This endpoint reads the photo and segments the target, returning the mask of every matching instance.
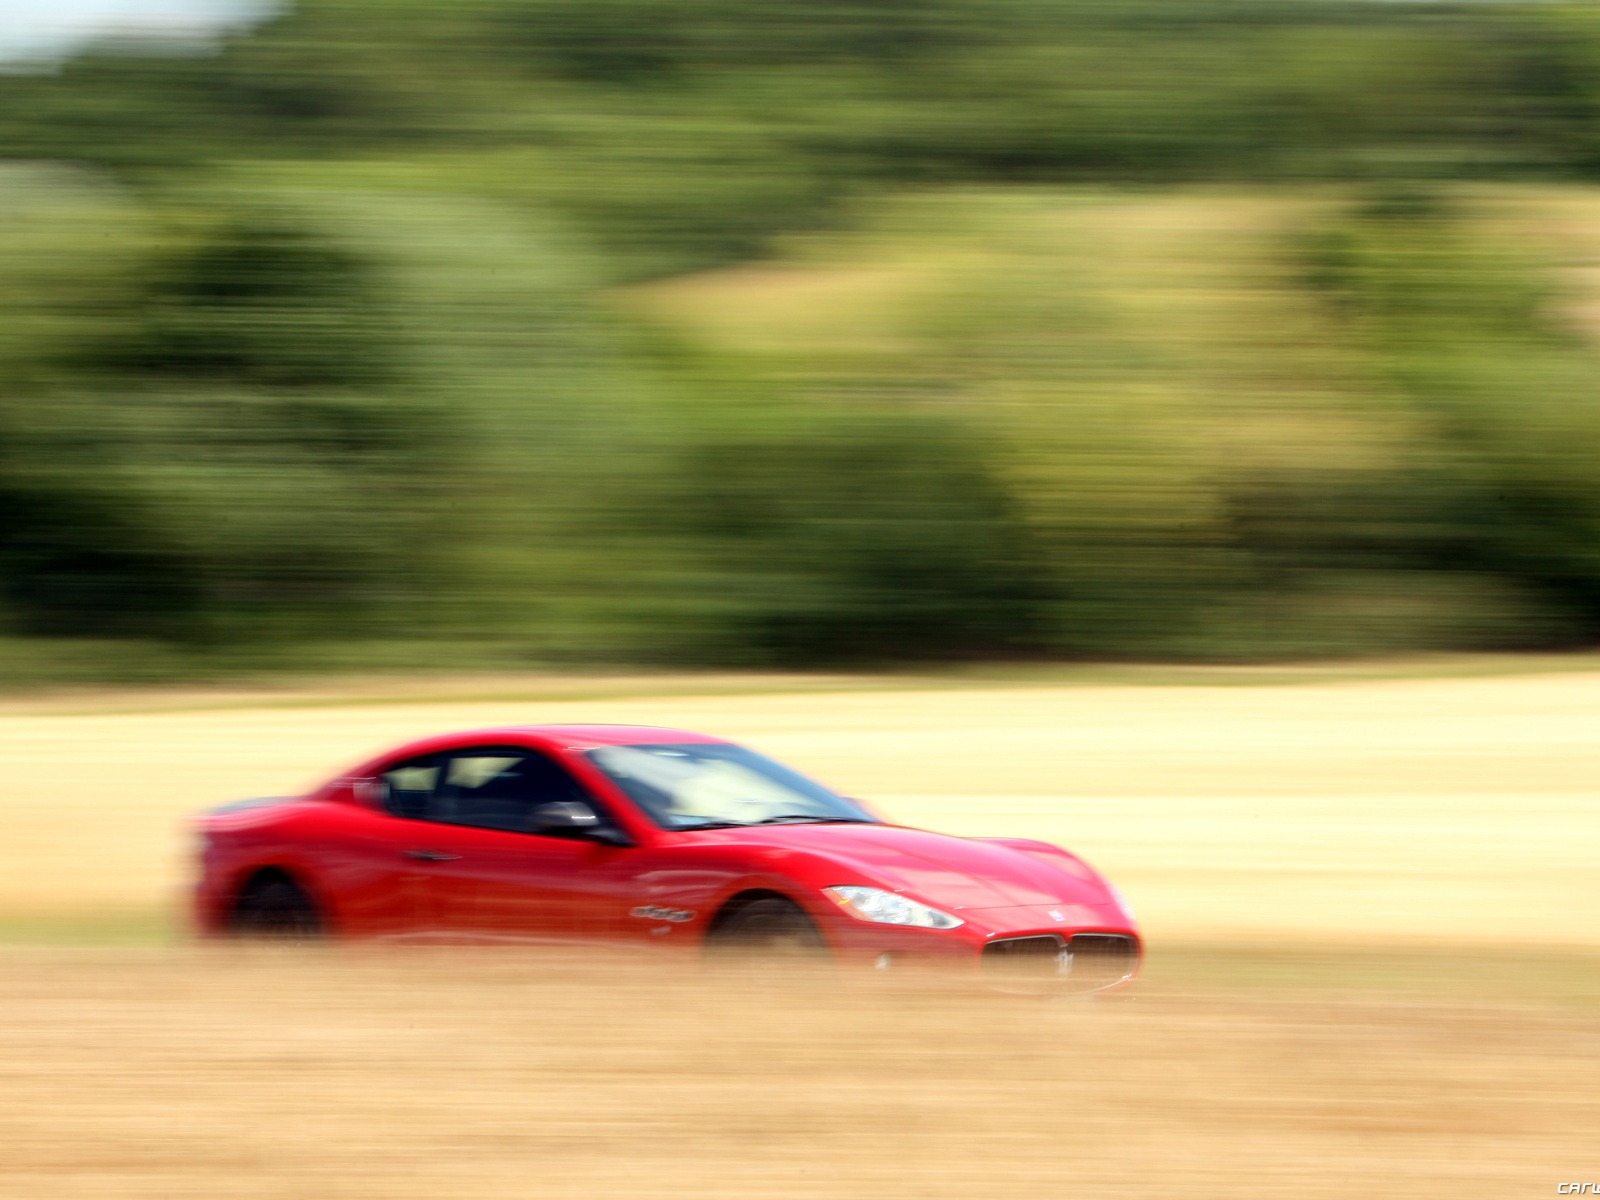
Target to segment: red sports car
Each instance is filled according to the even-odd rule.
[[[705,735],[654,727],[573,725],[512,727],[444,735],[401,746],[299,797],[247,801],[211,810],[199,818],[202,847],[196,918],[203,934],[354,937],[436,941],[553,941],[821,954],[885,971],[937,965],[981,973],[998,986],[1096,991],[1126,982],[1137,970],[1141,947],[1133,918],[1116,891],[1080,858],[1047,843],[1011,838],[961,838],[900,826],[749,749]]]

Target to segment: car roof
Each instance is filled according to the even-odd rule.
[[[382,756],[386,759],[446,751],[476,745],[527,745],[534,747],[584,749],[602,746],[672,743],[721,743],[723,739],[690,731],[659,726],[604,724],[545,724],[541,725],[509,725],[437,734],[394,747]]]
[[[584,750],[601,746],[684,743],[727,744],[724,739],[691,731],[659,726],[607,724],[532,724],[499,726],[436,734],[395,745],[325,783],[310,794],[317,795],[336,790],[353,777],[388,769],[409,759],[457,751],[477,746],[492,747],[524,746],[540,750]]]
[[[575,748],[590,746],[651,744],[681,742],[696,743],[721,743],[724,739],[700,733],[668,727],[614,724],[551,724],[510,727],[507,732],[527,734]]]

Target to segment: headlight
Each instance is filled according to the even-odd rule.
[[[823,892],[852,915],[864,921],[893,925],[940,929],[950,929],[964,924],[960,919],[892,892],[876,888],[857,886],[824,887]]]

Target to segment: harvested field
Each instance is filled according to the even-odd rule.
[[[414,1197],[1042,1198],[1047,1196],[1374,1197],[1437,1191],[1466,1198],[1553,1194],[1558,1182],[1600,1179],[1600,873],[1599,671],[1539,675],[1306,681],[1287,686],[934,686],[891,681],[771,681],[771,690],[599,688],[590,696],[407,696],[350,701],[331,695],[12,703],[0,718],[0,835],[8,849],[0,900],[0,1197],[405,1200]],[[675,723],[748,741],[906,820],[956,832],[1040,835],[1079,848],[1128,891],[1152,941],[1148,975],[1132,1001],[1061,1004],[945,993],[873,991],[803,975],[781,988],[519,951],[271,950],[175,945],[186,812],[233,796],[291,791],[397,739],[442,728],[554,719]]]
[[[1553,1194],[1556,1183],[1596,1171],[1593,1132],[1600,1124],[1600,1012],[1584,1009],[1340,991],[1229,991],[1155,982],[1132,1004],[1047,1004],[1000,998],[873,994],[802,976],[780,992],[511,955],[35,951],[12,958],[0,984],[1,1194],[20,1198],[357,1200],[683,1197],[687,1200],[815,1200],[882,1195],[930,1200],[1167,1194],[1201,1197],[1379,1197],[1434,1193],[1482,1199]]]

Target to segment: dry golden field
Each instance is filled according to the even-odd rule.
[[[448,683],[253,695],[123,695],[8,702],[0,714],[0,935],[0,1197],[64,1198],[358,1200],[463,1197],[906,1198],[935,1200],[1172,1194],[1206,1197],[1540,1196],[1566,1181],[1600,1180],[1600,816],[1600,670],[1445,678],[1365,678],[1061,685],[850,679]],[[963,833],[1020,833],[1064,841],[1103,867],[1129,894],[1152,942],[1148,979],[1129,1003],[1049,1004],[1006,998],[866,991],[821,977],[763,990],[689,971],[660,975],[518,951],[246,950],[182,945],[173,918],[185,879],[183,814],[221,799],[292,791],[396,739],[443,728],[560,719],[678,724],[746,740],[907,821]]]
[[[104,951],[14,955],[0,986],[0,1195],[29,1200],[440,1200],[570,1200],[839,1200],[1192,1196],[1210,1200],[1447,1195],[1476,1200],[1553,1195],[1556,1183],[1600,1172],[1593,1131],[1600,1126],[1600,1024],[1594,1014],[1523,1005],[1311,993],[1177,992],[1159,986],[1129,1005],[1060,1005],[928,995],[865,995],[810,979],[771,993],[684,977],[644,978],[503,952],[492,955],[215,954]]]

